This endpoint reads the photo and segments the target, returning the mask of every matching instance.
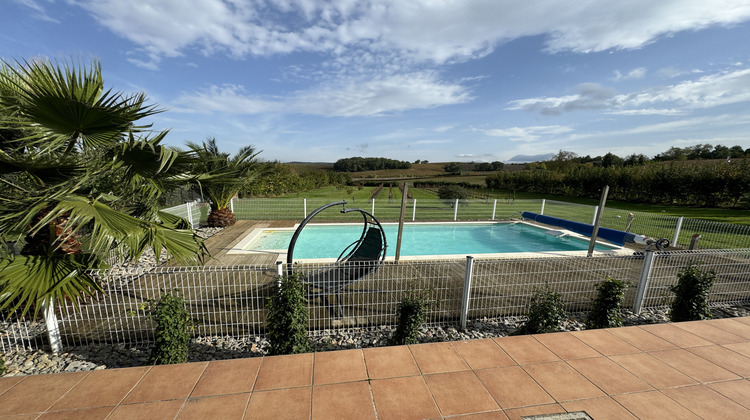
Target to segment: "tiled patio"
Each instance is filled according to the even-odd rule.
[[[585,411],[594,419],[690,419],[695,418],[750,419],[750,317],[695,322],[446,343],[438,343],[309,354],[23,377],[0,378],[0,418],[25,419],[201,419],[284,418],[346,419],[439,418],[468,415],[475,419],[514,419],[537,414]]]

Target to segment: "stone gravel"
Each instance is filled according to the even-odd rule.
[[[15,351],[4,355],[7,371],[5,376],[12,376],[97,370],[145,365],[150,352],[149,347],[100,344],[66,348],[64,353],[55,355],[41,350],[29,351]],[[265,356],[271,345],[265,338],[259,336],[235,337],[223,336],[195,337],[190,343],[189,362]],[[420,329],[419,341],[424,343],[467,340],[507,336],[516,331],[524,321],[526,317],[504,317],[472,320],[464,331],[450,326],[425,326]],[[314,332],[310,339],[314,352],[386,346],[394,330],[390,325],[367,329],[325,330]],[[650,309],[636,315],[627,310],[623,312],[624,326],[669,322],[667,309]],[[714,318],[750,316],[750,305],[712,307]],[[585,313],[572,314],[563,322],[560,331],[575,331],[584,329]]]

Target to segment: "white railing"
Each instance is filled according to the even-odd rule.
[[[310,335],[325,334],[331,329],[364,329],[395,325],[396,306],[406,293],[422,290],[431,301],[428,324],[461,327],[469,319],[524,315],[529,301],[535,290],[546,285],[562,295],[568,310],[575,312],[588,310],[595,291],[594,285],[609,276],[629,282],[625,305],[635,309],[667,306],[669,286],[676,283],[678,272],[691,264],[698,263],[718,273],[709,298],[711,305],[730,304],[750,301],[750,249],[654,252],[648,250],[645,255],[580,257],[517,258],[484,260],[424,261],[385,263],[375,272],[338,290],[324,288],[320,283],[310,291],[308,304]],[[104,283],[105,293],[92,300],[56,309],[60,339],[64,347],[102,342],[140,345],[152,342],[154,324],[144,309],[144,304],[159,297],[165,291],[176,291],[185,298],[190,314],[197,322],[193,331],[194,336],[259,336],[265,334],[266,300],[277,287],[278,273],[287,269],[283,266],[190,267],[160,267],[147,272],[100,271],[93,273]],[[5,352],[15,348],[42,348],[48,341],[43,322],[17,322],[0,323],[0,350]],[[327,270],[329,265],[295,265],[302,275],[312,270]]]

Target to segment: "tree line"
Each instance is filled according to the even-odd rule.
[[[333,170],[337,172],[359,172],[373,170],[400,169],[407,169],[411,168],[412,163],[405,161],[400,161],[392,159],[370,157],[372,158],[354,157],[340,159],[334,163]]]
[[[497,172],[487,176],[485,180],[487,187],[493,189],[564,195],[591,198],[598,198],[603,187],[609,185],[609,198],[618,200],[645,203],[696,206],[730,206],[735,207],[743,203],[746,207],[750,206],[750,159],[655,162],[647,165],[629,166],[595,166],[577,165],[563,169],[551,170],[538,165],[529,165],[533,169],[516,172]]]

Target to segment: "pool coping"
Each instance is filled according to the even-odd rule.
[[[585,256],[589,253],[586,249],[579,251],[553,251],[498,253],[458,254],[400,256],[399,261],[431,261],[462,260],[468,257],[492,259],[508,259],[529,258]],[[256,228],[226,252],[231,255],[264,255],[273,254],[277,255],[276,262],[286,263],[288,249],[260,250],[245,250],[244,248],[255,240],[264,231],[295,231],[300,223],[295,223],[293,227],[271,228]],[[466,221],[444,222],[412,222],[404,223],[409,225],[462,224],[496,224],[501,223],[516,224],[520,223],[544,229],[548,231],[563,232],[565,236],[569,236],[588,241],[589,237],[564,229],[552,229],[548,226],[524,220],[517,220],[499,221]],[[632,255],[633,250],[601,240],[597,240],[596,244],[612,248],[606,251],[596,250],[595,253],[601,255]],[[316,259],[294,259],[299,263],[322,263],[327,264],[336,262],[336,258],[318,258]],[[360,225],[356,223],[344,223],[324,222],[322,223],[312,223],[307,226],[325,226]],[[395,256],[386,256],[385,261],[395,262]],[[399,223],[389,222],[381,225],[396,225]]]

